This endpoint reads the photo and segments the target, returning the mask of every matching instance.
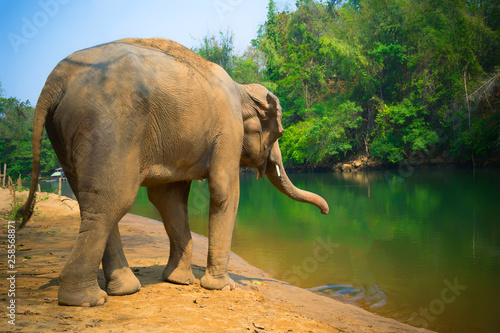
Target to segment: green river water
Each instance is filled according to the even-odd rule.
[[[424,327],[441,332],[500,332],[500,293],[495,289],[500,282],[500,169],[437,169],[429,170],[344,173],[290,174],[290,178],[297,187],[318,193],[326,199],[330,207],[330,215],[322,216],[316,207],[293,201],[279,192],[266,180],[256,180],[254,175],[242,175],[240,203],[231,249],[253,265],[269,273],[274,277],[321,294],[415,326]],[[206,236],[208,231],[208,208],[209,200],[207,183],[194,181],[192,185],[189,205],[191,230]],[[159,214],[147,199],[146,189],[141,188],[131,213],[159,220]]]

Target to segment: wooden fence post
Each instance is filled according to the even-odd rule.
[[[13,185],[12,180],[10,176],[8,176],[8,179],[7,186],[9,189],[10,194],[12,194]]]
[[[61,184],[62,180],[61,179],[63,178],[59,177],[59,200],[61,200]]]
[[[16,189],[15,184],[12,180],[10,176],[9,177],[9,184],[10,186],[8,187],[12,189],[13,197],[13,203],[15,207],[16,204]]]
[[[7,176],[6,171],[7,166],[5,162],[4,165],[4,171],[2,175],[3,178],[2,183],[3,181],[2,187],[5,187],[6,179]]]

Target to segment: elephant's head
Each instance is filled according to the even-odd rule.
[[[243,166],[256,167],[260,176],[266,175],[274,186],[284,194],[297,201],[310,203],[318,207],[323,214],[327,214],[329,210],[328,204],[323,198],[313,193],[301,190],[294,186],[288,177],[283,166],[279,145],[277,140],[283,135],[282,118],[282,110],[278,98],[261,85],[255,84],[241,86],[243,90],[241,94],[244,130],[244,139],[240,165]]]

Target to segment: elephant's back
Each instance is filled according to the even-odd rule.
[[[171,40],[160,38],[141,39],[137,38],[128,38],[77,51],[61,61],[49,76],[48,82],[58,81],[58,85],[68,88],[74,87],[78,90],[89,88],[103,92],[112,87],[123,89],[128,88],[135,90],[141,87],[149,90],[157,88],[180,96],[193,93],[196,89],[203,91],[210,87],[211,90],[233,90],[234,82],[222,67],[204,59],[191,50]],[[181,86],[190,88],[189,93],[177,87]]]
[[[141,39],[137,38],[129,38],[99,45],[77,51],[62,60],[53,71],[52,76],[58,76],[54,73],[60,73],[67,80],[85,73],[105,73],[109,75],[124,73],[133,71],[141,73],[167,71],[185,72],[195,76],[199,80],[230,79],[226,72],[218,65],[206,60],[191,50],[171,40],[160,38]]]
[[[141,40],[136,39],[108,43],[75,52],[60,62],[48,78],[46,86],[58,87],[50,91],[61,91],[50,95],[60,96],[57,108],[51,109],[48,123],[59,133],[61,138],[98,136],[102,133],[119,132],[126,136],[130,133],[156,144],[152,145],[175,155],[175,146],[198,139],[205,140],[214,136],[213,132],[229,119],[230,113],[241,122],[241,111],[238,107],[239,96],[234,92],[234,83],[221,67],[205,60],[189,50],[174,42],[161,39]]]
[[[150,49],[161,52],[170,58],[194,69],[207,75],[207,74],[217,70],[219,66],[209,61],[208,61],[191,50],[178,43],[168,39],[162,38],[149,38],[145,39],[137,38],[128,38],[116,41],[116,43],[122,43]]]
[[[91,116],[104,111],[109,119],[130,119],[130,117],[143,117],[145,113],[151,115],[161,115],[169,118],[170,122],[186,117],[185,111],[189,105],[189,116],[201,118],[211,117],[213,112],[219,112],[223,109],[236,109],[238,98],[234,91],[234,82],[221,67],[206,60],[179,44],[166,39],[154,38],[152,39],[128,39],[104,44],[75,52],[61,61],[47,79],[46,87],[55,87],[49,90],[56,92],[47,95],[58,95],[61,102],[55,113],[57,121],[57,115],[83,113]]]

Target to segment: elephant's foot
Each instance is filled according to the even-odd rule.
[[[182,269],[178,267],[174,268],[167,265],[167,266],[164,270],[162,276],[165,280],[172,283],[179,284],[187,285],[192,284],[195,282],[195,278],[192,272],[190,267],[186,269]]]
[[[202,277],[201,282],[201,286],[206,289],[213,290],[224,290],[228,289],[231,290],[235,289],[235,282],[226,274],[222,276],[218,277],[215,277],[211,275],[206,272],[204,276]]]
[[[58,294],[58,304],[63,305],[76,306],[87,307],[103,305],[107,299],[108,294],[98,286],[97,281],[89,287],[84,287],[80,284],[72,285],[65,283],[60,283]]]
[[[141,285],[138,279],[133,273],[129,267],[122,267],[124,268],[114,270],[110,277],[106,279],[107,281],[107,287],[106,287],[108,295],[113,296],[120,296],[125,295],[132,294],[140,290]]]

